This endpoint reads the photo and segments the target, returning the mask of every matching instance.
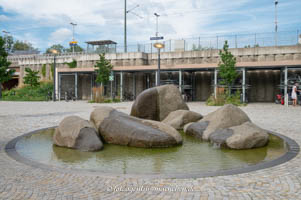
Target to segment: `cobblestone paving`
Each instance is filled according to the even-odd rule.
[[[15,137],[34,130],[58,125],[65,116],[76,115],[88,119],[90,112],[98,105],[83,102],[0,102],[0,199],[67,199],[159,199],[263,199],[301,199],[301,158],[300,154],[292,160],[286,163],[270,168],[237,175],[190,179],[159,179],[110,177],[102,175],[94,175],[90,173],[76,173],[68,171],[62,171],[37,168],[20,163],[7,156],[3,149],[5,144]],[[248,114],[253,122],[262,127],[282,134],[294,139],[301,146],[301,107],[288,107],[272,104],[251,104],[242,109]],[[189,108],[204,115],[218,108],[216,107],[208,107],[201,103],[189,103]],[[131,103],[109,104],[126,113],[130,112]]]

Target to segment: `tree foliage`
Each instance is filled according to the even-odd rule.
[[[81,46],[77,45],[75,46],[74,47],[74,52],[83,52],[84,50]],[[66,52],[70,52],[68,53],[73,52],[73,48],[71,47],[66,49],[65,48]]]
[[[226,40],[222,50],[219,53],[221,60],[219,63],[219,75],[222,79],[221,83],[227,85],[229,93],[230,96],[231,94],[231,88],[234,83],[234,82],[238,76],[238,74],[235,68],[236,63],[236,59],[229,50],[229,46],[227,41]]]
[[[27,42],[25,42],[17,40],[13,45],[12,50],[13,51],[26,51],[35,50],[35,49],[32,45],[31,43]]]
[[[10,69],[9,68],[10,64],[11,64],[7,59],[8,54],[6,50],[5,49],[5,42],[1,36],[0,37],[0,99],[2,96],[2,84],[7,81],[9,81],[12,77],[15,71],[16,70]]]
[[[66,48],[60,44],[55,44],[50,47],[51,48],[46,49],[46,54],[50,54],[52,53],[51,50],[53,49],[57,50],[59,54],[64,53],[68,53],[73,52],[73,51],[72,47],[68,48]],[[78,45],[77,45],[75,46],[74,47],[74,52],[83,52],[84,50],[83,48]]]
[[[43,64],[42,66],[41,73],[44,78],[46,77],[46,64]]]
[[[39,71],[35,71],[29,68],[25,68],[26,75],[24,77],[24,84],[27,84],[31,86],[32,87],[40,86],[39,85],[40,83],[39,82],[40,76],[38,75]]]
[[[107,84],[109,80],[110,73],[113,68],[113,65],[106,59],[105,58],[105,54],[99,54],[100,58],[99,60],[94,67],[97,68],[96,71],[97,75],[96,82],[102,84]]]

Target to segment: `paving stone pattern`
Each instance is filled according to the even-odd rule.
[[[76,115],[88,120],[91,111],[100,104],[92,104],[79,102],[0,102],[0,199],[62,199],[66,200],[73,199],[142,199],[237,199],[301,199],[301,158],[300,154],[288,162],[274,167],[242,174],[228,176],[188,179],[160,179],[138,178],[123,178],[115,176],[100,175],[96,176],[90,173],[77,173],[66,170],[45,169],[33,167],[16,161],[8,156],[4,151],[4,145],[13,138],[28,132],[39,129],[58,125],[63,118],[70,115]],[[263,128],[277,132],[296,140],[301,146],[301,107],[286,107],[274,104],[251,104],[242,108],[248,115],[253,122]],[[219,108],[217,107],[208,107],[203,103],[195,102],[188,104],[190,109],[204,115]],[[121,112],[130,113],[132,102],[109,104]]]

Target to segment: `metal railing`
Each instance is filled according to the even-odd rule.
[[[178,39],[173,39],[160,41],[166,45],[160,52],[189,51],[195,51],[213,49],[222,49],[225,41],[227,40],[230,48],[242,48],[265,47],[280,46],[301,45],[301,36],[299,30],[294,31],[287,31],[277,32],[277,38],[275,32],[262,33],[242,34],[235,34],[208,36],[204,36],[188,38]],[[150,43],[141,44],[127,45],[127,52],[130,53],[136,52],[151,53],[156,53],[157,51],[153,46],[154,43],[148,42]],[[12,60],[15,58],[29,58],[34,56],[45,57],[53,57],[53,55],[49,54],[37,55],[13,55],[9,56]],[[63,53],[58,56],[64,56],[68,57],[73,55],[94,54],[99,52],[91,51],[87,52]],[[124,46],[118,45],[117,44],[115,53],[124,53]],[[106,53],[113,53],[110,49],[110,51]]]

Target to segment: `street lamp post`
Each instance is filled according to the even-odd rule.
[[[154,47],[158,49],[158,62],[157,77],[157,86],[160,86],[160,52],[163,47],[164,49],[164,44],[162,43],[156,43],[155,42]]]
[[[72,41],[74,42],[75,41],[74,36],[74,28],[77,24],[72,22],[70,23],[73,27],[73,34]],[[74,52],[74,45],[75,45],[73,42],[72,49],[73,54]]]
[[[52,49],[51,51],[54,56],[54,62],[53,69],[54,67],[53,72],[54,72],[53,76],[53,100],[55,103],[56,99],[56,56],[58,53],[59,52],[55,49]]]
[[[277,14],[277,10],[278,0],[275,0],[275,46],[279,45],[278,44],[278,33],[277,35],[278,29],[278,23]]]

